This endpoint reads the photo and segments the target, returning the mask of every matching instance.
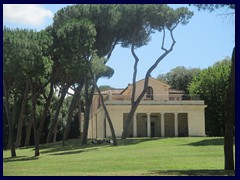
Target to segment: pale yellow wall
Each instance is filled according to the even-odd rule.
[[[103,127],[104,123],[104,113],[103,111],[99,111],[98,107],[99,107],[100,100],[99,95],[94,95],[93,97],[92,104],[90,112],[90,119],[89,123],[88,138],[104,137],[104,133],[102,129],[101,128]],[[109,95],[103,95],[103,98],[105,98]]]
[[[95,138],[96,136],[96,127],[95,126],[96,118],[97,117],[93,116],[92,117],[89,121],[88,137],[89,138]]]
[[[205,123],[204,108],[206,107],[202,101],[188,101],[188,104],[186,104],[182,101],[163,101],[165,100],[169,100],[169,88],[171,87],[153,78],[149,78],[149,84],[153,89],[154,97],[154,101],[149,101],[141,102],[137,109],[136,113],[188,113],[188,126],[189,136],[205,136]],[[102,107],[98,108],[99,104],[99,96],[94,94],[90,118],[88,136],[90,138],[104,138],[105,134],[104,130],[105,128],[105,123],[104,121],[105,115]],[[122,132],[123,128],[123,113],[129,113],[130,105],[123,105],[124,101],[111,101],[111,98],[110,101],[106,101],[107,108],[113,124],[115,131],[116,137],[121,137]],[[139,95],[143,88],[144,84],[144,80],[142,80],[137,82],[136,87],[136,94]],[[106,137],[111,137],[111,133],[107,119],[106,122]],[[132,86],[131,85],[124,91],[123,95],[130,95]],[[104,95],[105,99],[108,95]],[[158,104],[158,102],[162,102],[162,104]]]
[[[151,86],[153,88],[154,100],[168,100],[169,98],[169,88],[171,87],[153,78],[149,78],[149,81],[148,86]],[[136,94],[135,99],[139,96],[143,89],[144,85],[144,80],[141,80],[136,83]],[[124,91],[123,95],[131,95],[132,86],[133,85],[129,86],[127,90]]]
[[[198,110],[200,111],[192,111],[188,113],[188,126],[189,136],[205,136],[205,120],[204,111]]]
[[[118,137],[121,137],[121,135],[123,128],[123,115],[124,111],[119,110],[116,108],[109,110],[109,114],[111,118],[113,126],[115,131],[115,135]],[[111,133],[108,122],[106,120],[106,137],[110,137],[112,136]]]
[[[188,122],[189,136],[205,136],[205,120],[204,111],[205,105],[167,105],[169,106],[163,105],[139,105],[139,106],[136,113],[168,113],[187,113],[188,115]],[[123,128],[123,113],[129,113],[130,107],[129,105],[107,105],[108,110],[115,130],[115,133],[117,137],[121,137],[122,132]],[[97,132],[98,134],[97,138],[103,138],[104,136],[103,129],[103,122],[101,127],[99,124]],[[111,132],[107,120],[106,123],[106,137],[111,137]],[[99,115],[98,120],[104,122],[100,119],[104,119],[103,110],[101,110],[101,112],[97,114]],[[91,131],[89,128],[89,135],[91,135],[90,131]]]
[[[105,119],[105,115],[103,111],[101,111],[98,113],[97,120],[97,137],[104,137],[104,127],[105,129],[104,125],[105,121],[104,123]]]
[[[90,115],[90,119],[93,115],[94,117],[94,113],[95,115],[99,106],[99,104],[101,104],[100,100],[99,95],[94,95],[93,97],[91,109]],[[105,98],[109,95],[103,95],[103,98]]]

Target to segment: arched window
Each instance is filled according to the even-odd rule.
[[[152,100],[153,100],[153,88],[149,86],[147,87],[146,98]]]

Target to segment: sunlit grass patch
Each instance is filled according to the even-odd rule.
[[[235,175],[234,171],[224,171],[224,163],[223,138],[197,137],[189,137],[187,138],[134,138],[123,140],[118,138],[118,146],[114,146],[107,144],[103,145],[95,144],[80,145],[79,140],[70,140],[66,141],[64,146],[59,142],[42,145],[40,147],[40,157],[34,157],[34,151],[33,147],[17,149],[17,157],[11,159],[9,150],[3,152],[3,175],[7,176],[16,175],[35,175],[39,176],[44,175],[72,176],[87,175],[117,175],[121,176],[128,175],[159,176],[186,175]]]

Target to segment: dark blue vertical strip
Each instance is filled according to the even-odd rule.
[[[1,54],[1,79],[2,81],[0,90],[2,95],[1,102],[1,112],[0,110],[1,114],[1,129],[2,137],[3,137],[3,132],[4,134],[3,129],[3,41],[2,39],[1,46],[1,52],[0,50]],[[1,24],[3,24],[3,13],[0,14],[2,15],[1,19]],[[3,27],[1,30],[1,37],[3,37]],[[3,138],[2,138],[1,139],[1,145],[3,146]],[[1,3],[1,11],[3,12],[3,6]],[[3,151],[3,148],[2,146],[1,150]],[[1,170],[1,172],[3,176],[3,172]],[[2,151],[2,155],[4,153]],[[0,157],[3,158],[2,156]],[[1,162],[3,162],[2,160]],[[3,170],[3,167],[2,168]]]
[[[240,69],[239,54],[239,45],[240,41],[238,33],[235,33],[235,170],[236,168],[235,172],[237,177],[240,177],[240,164],[239,166],[240,154],[239,152],[240,148],[240,113],[240,94],[239,96],[240,88],[240,74],[239,67]],[[239,13],[240,7],[237,3],[236,6],[235,13],[235,32],[239,32],[240,28],[239,27]]]

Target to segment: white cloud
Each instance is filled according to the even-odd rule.
[[[39,5],[33,4],[3,4],[3,21],[7,23],[11,23],[34,26],[40,26],[44,24],[44,20],[47,18],[51,18],[53,17],[53,13],[49,10],[44,8]]]

